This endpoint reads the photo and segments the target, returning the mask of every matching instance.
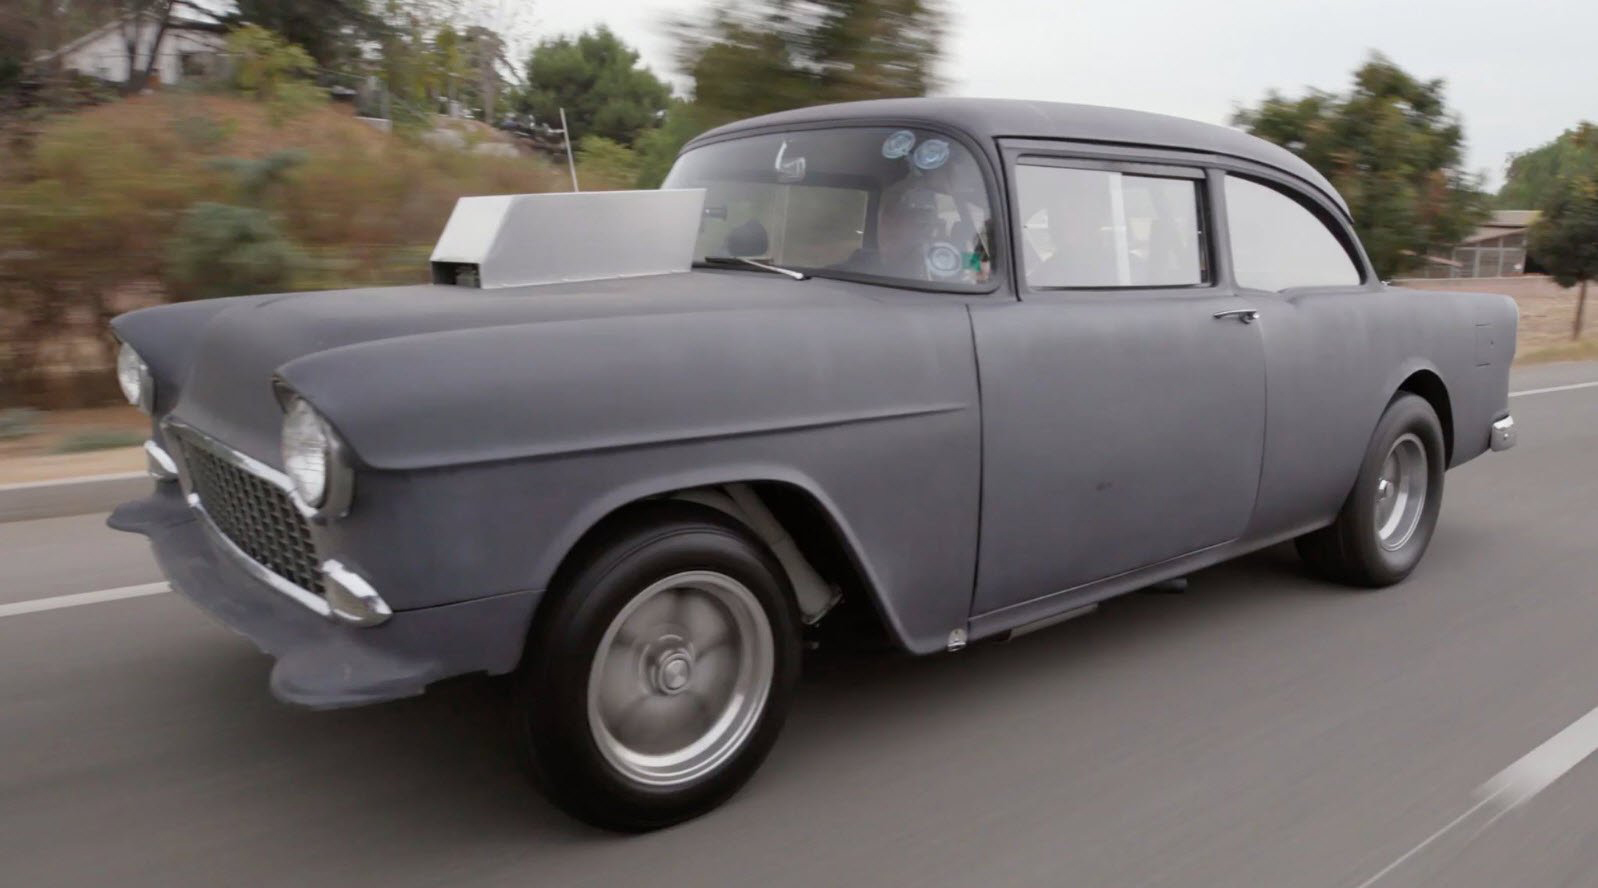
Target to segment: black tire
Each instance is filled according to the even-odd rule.
[[[645,503],[602,530],[559,578],[542,605],[528,643],[513,700],[513,719],[521,752],[548,798],[574,817],[601,828],[632,832],[654,830],[696,817],[723,803],[751,777],[771,748],[782,727],[801,668],[800,619],[784,573],[767,548],[743,526],[715,509],[687,503]],[[630,603],[653,585],[686,572],[704,572],[727,577],[752,594],[769,625],[772,657],[766,696],[750,727],[707,772],[667,787],[641,782],[605,754],[590,715],[590,676],[603,642],[612,657],[631,658],[641,643],[607,643],[608,632]],[[682,693],[650,687],[646,676],[639,685],[646,697]],[[640,651],[638,663],[647,673],[650,655]]]
[[[1350,585],[1373,588],[1389,586],[1406,578],[1419,563],[1434,532],[1441,506],[1446,460],[1442,428],[1434,410],[1423,397],[1401,392],[1389,405],[1377,425],[1353,489],[1332,525],[1305,535],[1295,541],[1300,556],[1313,571],[1326,578]],[[1384,542],[1383,528],[1378,525],[1378,500],[1397,485],[1384,485],[1384,467],[1399,446],[1410,453],[1410,441],[1417,442],[1425,457],[1424,472],[1414,471],[1416,477],[1424,476],[1426,487],[1412,524],[1406,519],[1387,526],[1396,528]]]

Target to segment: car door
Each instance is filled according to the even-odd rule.
[[[1267,372],[1267,448],[1251,533],[1269,537],[1324,524],[1346,499],[1373,428],[1397,381],[1392,376],[1406,355],[1394,348],[1393,328],[1409,329],[1409,323],[1391,324],[1403,311],[1368,269],[1346,217],[1324,196],[1276,173],[1239,162],[1226,172],[1222,188],[1231,276],[1239,294],[1258,312]]]
[[[1265,393],[1263,348],[1251,306],[1218,280],[1211,208],[1220,177],[1193,164],[1132,162],[1072,156],[1043,149],[1007,146],[1019,300],[972,307],[983,411],[983,498],[974,615],[1089,586],[1100,580],[1230,541],[1245,532],[1254,505],[1262,459]]]

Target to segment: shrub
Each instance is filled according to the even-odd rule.
[[[239,91],[266,104],[270,120],[276,125],[326,103],[327,94],[308,80],[315,69],[313,59],[299,46],[288,42],[272,31],[250,23],[232,31],[227,38],[229,52],[235,60],[234,85]]]
[[[587,190],[615,190],[632,188],[639,177],[639,162],[635,152],[610,139],[597,136],[589,136],[581,139],[576,159],[581,187]]]
[[[261,209],[205,202],[194,205],[185,213],[171,241],[168,278],[179,298],[194,299],[289,290],[298,269],[304,264],[301,252],[281,233],[269,213]]]

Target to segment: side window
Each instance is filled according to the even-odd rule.
[[[1020,245],[1027,284],[1035,289],[1192,286],[1209,282],[1201,208],[1201,180],[1129,174],[1108,170],[1022,164],[1015,170],[1021,223]]]
[[[1301,203],[1274,188],[1228,174],[1225,180],[1225,196],[1235,277],[1239,286],[1271,291],[1310,286],[1352,286],[1361,283],[1361,272],[1341,241],[1325,223]]]

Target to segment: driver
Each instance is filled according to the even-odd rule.
[[[925,188],[911,187],[884,201],[878,218],[877,241],[882,273],[890,276],[923,280],[928,279],[927,249],[941,237],[943,225],[939,215],[935,193]]]
[[[935,192],[922,187],[909,187],[892,194],[885,194],[880,204],[876,228],[876,249],[861,247],[842,265],[848,269],[880,276],[928,281],[927,251],[930,246],[941,239],[943,225],[938,210]]]

